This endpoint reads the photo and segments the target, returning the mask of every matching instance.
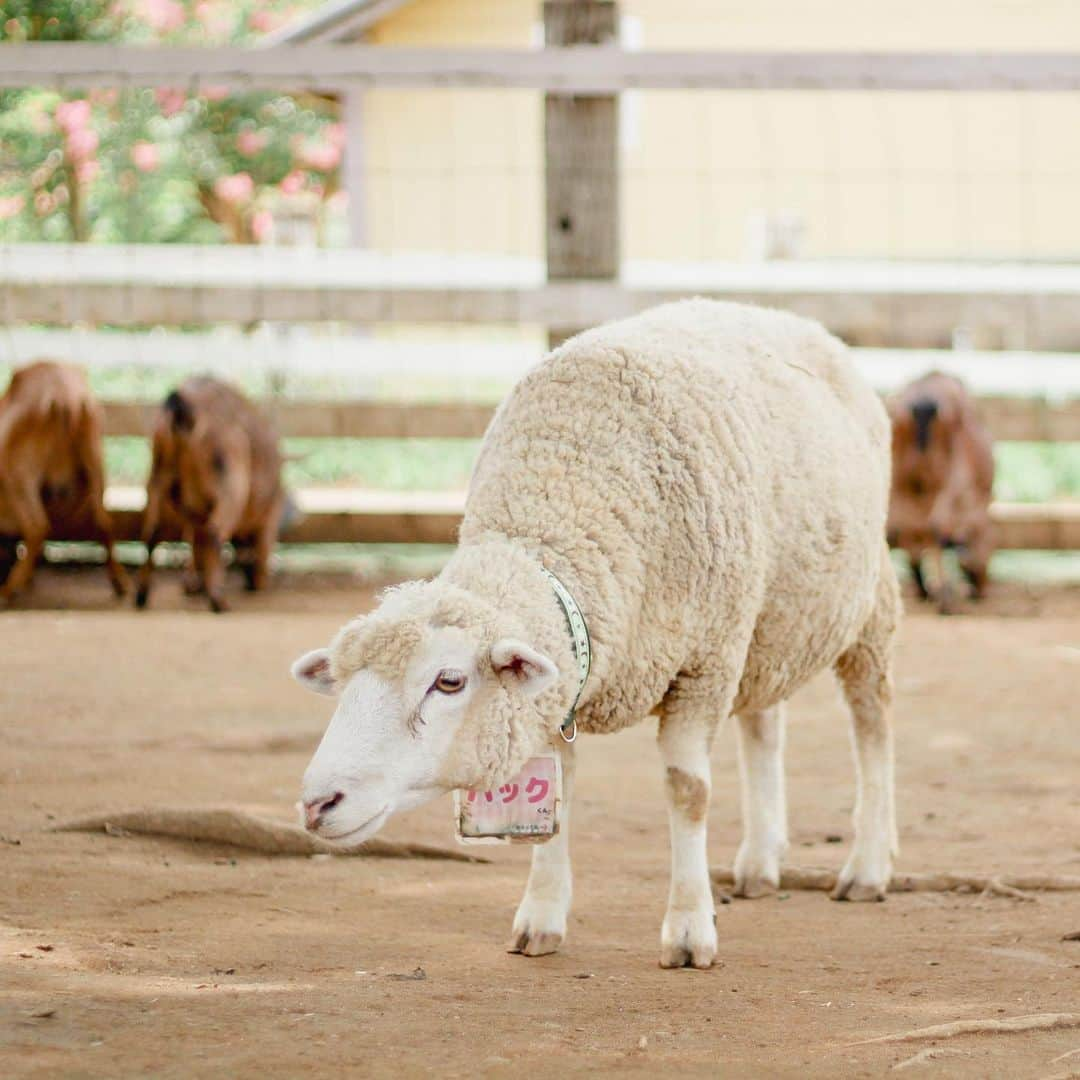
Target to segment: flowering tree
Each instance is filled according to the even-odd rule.
[[[187,241],[258,242],[272,229],[275,210],[301,200],[322,207],[337,194],[344,139],[335,101],[313,95],[286,95],[261,92],[232,93],[224,88],[205,86],[192,90],[119,88],[67,95],[46,87],[0,92],[0,240]],[[245,0],[0,0],[0,41],[95,40],[180,44],[243,44],[293,18],[319,0],[257,2]]]

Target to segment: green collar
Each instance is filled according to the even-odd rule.
[[[590,637],[587,625],[581,610],[571,594],[557,577],[545,567],[541,566],[540,570],[547,577],[564,612],[570,633],[572,647],[578,667],[578,687],[572,704],[560,728],[560,734],[565,742],[570,743],[574,742],[577,735],[576,722],[576,709],[591,669],[592,654]]]

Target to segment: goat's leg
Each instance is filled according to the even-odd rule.
[[[88,498],[91,517],[100,541],[105,548],[107,573],[114,593],[117,597],[125,596],[129,588],[129,577],[116,556],[113,526],[112,520],[104,506],[104,467],[99,454],[95,452],[87,464],[88,480]]]
[[[153,570],[153,553],[161,538],[160,521],[166,486],[170,478],[155,470],[148,485],[147,501],[142,524],[142,540],[146,548],[146,558],[138,573],[135,600],[136,608],[144,609],[148,601]]]
[[[569,825],[575,766],[574,746],[565,744],[560,747],[562,768],[562,806],[559,832],[549,841],[533,848],[531,868],[525,893],[514,918],[509,951],[530,956],[536,956],[556,952],[565,937],[572,892],[571,865],[569,851]]]
[[[937,602],[939,614],[946,615],[953,614],[956,610],[953,584],[948,571],[948,564],[945,558],[945,541],[936,541],[931,549],[931,561],[934,567],[935,587],[935,598]]]
[[[930,592],[927,586],[922,565],[924,553],[921,549],[908,549],[906,552],[910,570],[919,598],[924,601],[930,599]]]
[[[972,588],[973,598],[982,599],[985,595],[988,579],[988,566],[993,550],[993,527],[985,514],[972,530],[972,534],[960,552],[960,568]]]
[[[737,733],[742,797],[743,837],[734,865],[734,895],[753,899],[774,892],[779,886],[781,861],[787,848],[787,816],[783,758],[785,735],[784,705],[780,705],[756,712],[746,712],[739,715]]]
[[[185,525],[183,532],[183,539],[187,545],[189,551],[188,562],[184,569],[182,577],[182,591],[187,596],[198,596],[205,593],[203,554],[202,548],[196,541],[195,530],[191,525]]]
[[[252,561],[249,569],[245,568],[248,590],[259,591],[265,587],[269,579],[269,565],[277,538],[284,504],[283,498],[279,497],[261,525],[256,535]]]
[[[683,967],[708,968],[713,964],[717,950],[715,914],[707,856],[707,814],[711,789],[709,750],[714,724],[707,710],[708,703],[697,696],[685,697],[675,694],[665,700],[658,733],[658,744],[665,771],[665,788],[668,806],[671,852],[671,876],[668,906],[662,926],[660,966],[667,968]]]
[[[11,602],[29,584],[47,539],[49,527],[49,520],[37,486],[28,480],[21,482],[15,477],[16,482],[6,484],[9,506],[19,528],[25,551],[12,568],[0,593],[0,601]]]
[[[891,718],[892,692],[892,645],[899,613],[899,599],[890,566],[885,566],[879,586],[875,609],[858,641],[837,660],[835,670],[850,709],[857,784],[854,818],[855,839],[852,851],[839,877],[832,898],[846,900],[883,900],[892,874],[892,859],[899,853],[895,817],[893,740]]]
[[[208,523],[206,527],[196,529],[194,550],[199,552],[206,592],[211,610],[220,613],[228,610],[229,606],[224,597],[225,571],[222,555],[224,535],[215,525]]]

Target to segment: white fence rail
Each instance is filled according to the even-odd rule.
[[[109,44],[35,43],[0,45],[0,86],[14,87],[59,82],[71,86],[186,86],[197,80],[246,88],[335,90],[351,87],[472,87],[529,88],[554,93],[586,95],[611,94],[634,89],[747,89],[1053,91],[1080,90],[1080,53],[969,52],[907,53],[624,51],[617,47],[585,45],[532,50],[395,48],[353,45],[299,45],[280,48],[138,48]]]
[[[1080,346],[1080,265],[788,261],[757,263],[679,262],[626,262],[617,280],[544,282],[541,260],[505,257],[386,256],[364,250],[142,245],[0,244],[0,320],[48,324],[99,323],[126,326],[283,322],[532,324],[556,329],[585,326],[625,316],[669,299],[697,295],[782,307],[814,318],[855,344],[926,348],[948,346],[967,326],[994,337],[993,346],[1024,350],[1072,351]]]

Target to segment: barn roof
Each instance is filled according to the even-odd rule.
[[[358,40],[366,30],[412,0],[334,0],[302,19],[268,35],[261,42],[262,46],[271,47],[282,45],[313,43],[338,43]]]

